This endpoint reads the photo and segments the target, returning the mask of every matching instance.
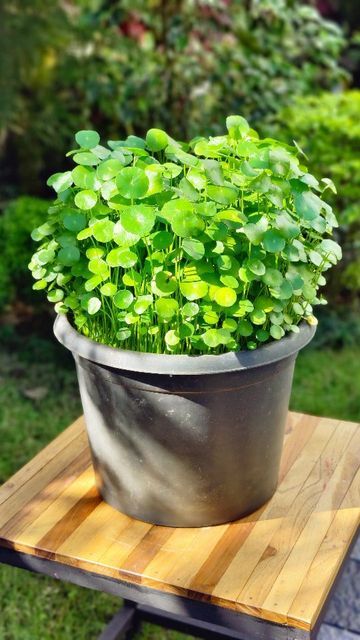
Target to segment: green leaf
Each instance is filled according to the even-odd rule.
[[[252,259],[247,262],[247,268],[253,273],[260,276],[265,274],[266,270],[265,266],[260,260],[256,259]]]
[[[321,199],[315,194],[310,191],[305,191],[301,192],[296,192],[294,195],[294,202],[296,211],[298,215],[308,221],[313,219],[317,217],[320,213],[324,205]]]
[[[273,324],[270,329],[270,333],[273,338],[277,340],[281,339],[285,334],[285,332],[283,328],[281,326]]]
[[[217,329],[213,328],[207,330],[202,336],[204,343],[211,348],[215,348],[221,344],[227,344],[231,340],[231,336],[230,332],[225,329]]]
[[[121,223],[125,230],[130,233],[135,234],[142,237],[148,235],[152,229],[156,221],[155,208],[145,205],[134,205],[124,210],[121,214]]]
[[[144,197],[148,191],[149,185],[149,181],[144,171],[138,167],[126,167],[117,175],[116,184],[120,194],[127,199],[135,199]]]
[[[94,315],[100,310],[101,306],[101,302],[99,298],[95,297],[91,297],[88,301],[87,306],[87,310],[90,315]]]
[[[182,243],[182,247],[185,253],[195,260],[199,260],[203,258],[205,254],[205,248],[203,243],[198,240],[190,238],[185,238]]]
[[[188,302],[182,307],[181,312],[184,317],[189,318],[195,317],[199,312],[199,305],[196,303],[192,302]]]
[[[262,325],[266,320],[266,313],[261,309],[255,309],[250,315],[251,322],[256,325]]]
[[[119,290],[116,294],[113,299],[113,301],[116,307],[120,309],[127,309],[132,304],[134,297],[131,291],[125,289],[123,290]]]
[[[82,152],[75,154],[73,157],[74,162],[75,162],[80,165],[89,166],[94,166],[100,163],[100,159],[94,154],[91,152]]]
[[[55,254],[54,250],[50,249],[42,249],[36,253],[36,257],[38,262],[43,265],[46,264],[50,263],[54,260],[55,256]]]
[[[263,277],[263,280],[268,286],[273,287],[278,287],[282,284],[283,280],[283,277],[280,271],[276,269],[271,268],[267,268],[265,273]]]
[[[103,279],[101,275],[97,274],[86,280],[85,285],[85,290],[89,292],[96,288],[102,281]]]
[[[184,199],[178,198],[167,201],[164,205],[161,210],[161,216],[171,223],[175,215],[179,215],[179,216],[188,214],[193,213],[194,209],[194,205]]]
[[[217,210],[216,206],[214,202],[204,202],[200,203],[195,204],[195,211],[199,214],[206,217],[212,217],[216,215],[217,211]]]
[[[153,301],[153,297],[150,295],[140,295],[142,296],[138,296],[134,304],[134,312],[140,315],[147,311],[148,308],[152,305]]]
[[[222,325],[223,328],[231,332],[233,332],[237,330],[238,324],[235,319],[229,318],[225,318]]]
[[[56,193],[60,193],[66,190],[72,186],[73,182],[72,171],[68,171],[63,173],[56,173],[49,177],[47,181],[47,185],[53,187]]]
[[[211,184],[217,186],[224,186],[224,177],[222,169],[220,163],[216,160],[207,159],[202,161],[202,165],[204,166],[206,176]]]
[[[88,210],[92,208],[96,205],[97,201],[97,194],[92,190],[82,190],[75,195],[74,201],[77,207],[84,210]]]
[[[162,150],[167,147],[169,142],[167,134],[163,131],[159,129],[153,128],[147,132],[146,137],[146,145],[149,150],[153,152],[157,152]]]
[[[61,289],[53,289],[47,294],[47,298],[50,302],[55,303],[60,301],[63,300],[64,296],[64,291]]]
[[[321,251],[325,253],[331,263],[336,264],[342,257],[342,250],[340,246],[334,241],[330,239],[325,239],[321,241],[318,247]]]
[[[180,337],[178,331],[174,330],[169,330],[165,335],[165,341],[168,346],[173,347],[180,343]]]
[[[120,341],[124,341],[128,339],[131,335],[131,330],[128,328],[122,327],[124,328],[119,329],[117,333],[116,334],[117,339]]]
[[[208,292],[208,283],[200,281],[196,281],[194,282],[180,282],[180,289],[182,294],[187,300],[192,301],[202,298],[206,296]]]
[[[151,284],[151,289],[153,293],[161,297],[170,295],[177,290],[178,286],[177,281],[173,274],[168,271],[159,271],[155,276]]]
[[[174,235],[169,232],[165,231],[158,231],[152,235],[151,242],[152,240],[152,245],[155,250],[162,250],[170,247],[174,239]]]
[[[100,287],[100,292],[105,296],[113,297],[116,293],[117,292],[117,288],[115,284],[110,282],[106,282],[108,283],[103,284],[101,288]]]
[[[235,115],[231,115],[226,118],[226,126],[230,136],[235,139],[240,139],[246,135],[249,131],[250,127],[247,121],[241,116]]]
[[[253,331],[253,328],[251,323],[247,320],[240,320],[238,324],[238,333],[242,336],[247,337],[251,335]]]
[[[210,198],[216,202],[225,205],[229,205],[233,203],[238,198],[238,193],[237,189],[231,187],[223,186],[217,186],[209,185],[207,189],[207,193]]]
[[[218,287],[215,292],[214,297],[215,301],[222,307],[231,307],[236,301],[237,297],[236,293],[233,288],[225,287]]]
[[[117,159],[108,159],[103,162],[97,167],[97,175],[100,180],[109,181],[116,177],[119,173],[124,167],[122,163]]]
[[[178,308],[178,303],[175,299],[167,298],[159,298],[155,303],[155,308],[158,315],[162,320],[168,320],[172,319],[177,312],[179,307]]]
[[[250,223],[245,225],[242,230],[250,242],[255,246],[259,244],[262,240],[266,231],[268,226],[268,222],[265,216],[263,216],[255,223]]]
[[[80,250],[75,246],[69,245],[60,249],[57,255],[57,259],[59,263],[65,266],[71,266],[80,260]]]
[[[85,148],[90,149],[94,147],[99,144],[100,140],[100,136],[96,131],[90,130],[81,130],[75,134],[75,139],[79,146]]]
[[[137,244],[140,240],[140,236],[136,234],[130,232],[126,230],[123,226],[120,220],[115,223],[113,230],[113,239],[115,243],[122,247],[129,247]]]
[[[263,239],[263,244],[266,251],[273,253],[277,253],[283,250],[286,244],[284,239],[278,231],[274,230],[269,230],[264,233]]]
[[[75,212],[70,212],[64,215],[63,219],[63,223],[65,228],[71,231],[77,232],[85,228],[87,223],[86,215],[73,211]]]
[[[106,259],[107,264],[112,267],[117,267],[130,268],[135,265],[138,259],[136,254],[127,248],[117,248],[110,251]]]
[[[95,258],[91,260],[90,259],[88,266],[90,272],[93,273],[97,275],[101,275],[103,278],[108,277],[109,273],[109,268],[107,264],[103,259],[99,258]]]
[[[95,189],[99,188],[100,184],[96,177],[95,171],[84,166],[77,166],[71,171],[74,183],[76,186],[82,189]]]
[[[189,237],[198,235],[205,228],[205,224],[203,220],[198,216],[194,213],[190,211],[184,212],[177,212],[172,216],[171,225],[173,230],[175,234],[181,237]]]
[[[106,243],[111,241],[113,239],[114,229],[114,222],[108,219],[104,219],[97,222],[92,226],[92,234],[97,241]]]
[[[233,276],[229,275],[221,275],[220,278],[221,283],[227,287],[229,287],[233,289],[237,289],[239,287],[239,283],[237,279]]]

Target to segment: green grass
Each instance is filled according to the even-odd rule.
[[[72,363],[57,346],[47,341],[16,341],[10,336],[9,343],[11,348],[0,355],[0,484],[30,458],[81,412],[75,375]],[[8,567],[0,567],[0,640],[94,640],[119,606],[119,599]],[[351,420],[359,419],[359,399],[355,396],[360,380],[360,353],[351,347],[338,351],[327,350],[319,351],[309,349],[299,356],[296,369],[291,407],[296,410]],[[178,640],[190,637],[178,633],[166,631],[151,625],[144,625],[137,640]],[[47,390],[46,396],[38,400],[32,400],[25,396],[28,390],[44,386]]]

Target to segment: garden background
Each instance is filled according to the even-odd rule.
[[[340,224],[337,234],[345,256],[329,277],[325,293],[329,303],[317,313],[320,324],[314,344],[298,357],[292,400],[292,409],[351,420],[359,420],[360,352],[359,294],[360,290],[360,90],[360,6],[357,0],[321,0],[312,3],[287,0],[52,0],[14,0],[0,4],[0,266],[0,484],[81,412],[72,360],[52,339],[52,313],[41,292],[34,291],[27,267],[33,248],[29,232],[43,220],[52,194],[45,183],[50,174],[67,168],[66,150],[72,147],[74,131],[95,127],[107,141],[131,134],[143,135],[149,127],[160,127],[179,139],[221,132],[226,115],[243,114],[262,135],[279,137],[288,142],[295,140],[307,155],[310,172],[333,179],[339,192],[330,196]],[[0,640],[94,639],[118,606],[116,599],[5,567],[0,569]],[[175,640],[185,636],[146,626],[139,637]]]

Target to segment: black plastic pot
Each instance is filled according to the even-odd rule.
[[[77,333],[63,315],[55,320],[54,332],[59,341],[72,351],[76,364],[82,401],[98,487],[105,501],[124,513],[136,518],[156,524],[179,527],[198,527],[218,524],[234,520],[258,508],[270,498],[276,489],[283,438],[295,360],[298,352],[312,339],[316,329],[302,322],[299,334],[292,334],[253,351],[235,352],[213,356],[158,355],[115,349],[92,341]]]

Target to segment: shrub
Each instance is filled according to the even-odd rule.
[[[209,139],[197,137],[188,145],[180,144],[159,129],[148,130],[145,140],[131,135],[124,141],[108,141],[108,148],[100,145],[100,136],[94,131],[80,131],[75,135],[79,148],[69,152],[77,165],[74,169],[52,175],[47,182],[59,194],[46,222],[33,231],[32,238],[41,243],[29,265],[36,280],[34,289],[45,290],[58,313],[68,313],[82,333],[97,341],[139,351],[181,353],[217,353],[244,348],[253,349],[269,340],[282,338],[287,331],[299,332],[298,323],[304,317],[313,322],[312,305],[323,302],[317,293],[318,287],[325,283],[324,272],[342,256],[339,246],[327,236],[336,222],[332,209],[320,196],[332,183],[325,179],[320,183],[299,164],[296,148],[284,146],[272,139],[260,140],[242,116],[229,116],[226,121],[228,134]]]
[[[26,196],[22,196],[11,202],[5,209],[0,217],[0,248],[1,256],[0,279],[0,309],[10,302],[13,296],[17,295],[27,302],[31,301],[35,297],[32,289],[27,266],[30,260],[34,246],[29,235],[32,229],[44,221],[49,204],[47,200]]]
[[[40,190],[43,168],[58,167],[75,128],[97,125],[108,136],[136,134],[142,135],[151,125],[164,127],[174,136],[185,140],[198,133],[220,133],[219,126],[229,112],[241,112],[253,123],[257,123],[297,95],[312,94],[339,86],[347,76],[338,62],[345,42],[340,28],[322,18],[314,8],[289,0],[180,0],[169,2],[162,0],[128,0],[106,3],[100,0],[90,3],[51,3],[51,13],[45,0],[36,0],[36,8],[15,11],[4,4],[4,23],[8,26],[2,52],[5,67],[17,81],[16,90],[8,92],[13,83],[5,82],[4,90],[9,96],[3,127],[8,131],[5,171],[9,181],[20,180],[23,191]],[[26,34],[27,48],[17,48],[17,62],[13,73],[14,40],[23,43]],[[54,29],[49,28],[49,15]],[[31,152],[32,162],[27,162]]]
[[[309,162],[310,170],[316,175],[322,175],[324,171],[336,183],[337,193],[329,193],[330,202],[335,209],[340,225],[336,232],[344,254],[344,259],[332,272],[327,288],[327,294],[333,301],[346,300],[360,293],[360,259],[359,255],[360,237],[360,159],[359,155],[360,143],[360,91],[354,90],[338,94],[326,94],[316,97],[298,99],[294,105],[281,111],[277,118],[276,134],[282,136],[285,141],[296,140],[310,158]]]

